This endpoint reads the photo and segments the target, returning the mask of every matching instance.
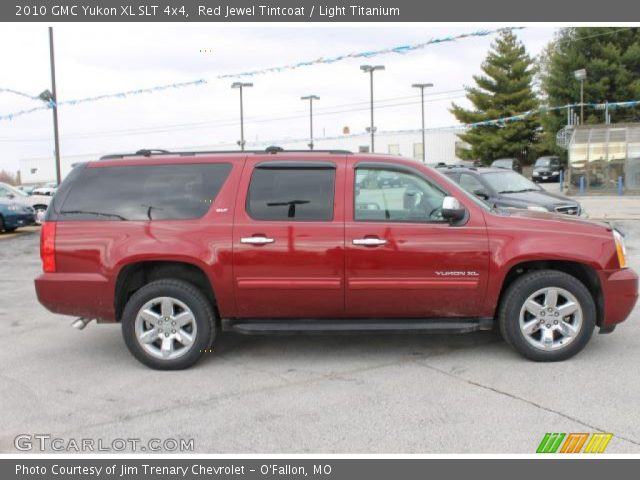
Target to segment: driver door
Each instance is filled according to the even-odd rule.
[[[375,162],[350,167],[348,174],[346,194],[352,196],[344,201],[347,206],[345,227],[346,269],[346,314],[353,318],[412,318],[475,317],[480,309],[488,279],[488,243],[486,229],[482,215],[470,215],[464,225],[454,226],[443,220],[441,214],[442,202],[447,192],[417,169]],[[393,183],[381,181],[390,175],[399,178]]]

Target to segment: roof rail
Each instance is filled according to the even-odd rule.
[[[344,155],[351,155],[352,151],[335,149],[336,150],[287,150],[278,146],[270,146],[263,150],[249,150],[245,151],[235,150],[193,151],[171,151],[160,149],[142,149],[132,153],[109,154],[100,157],[100,160],[106,160],[121,159],[127,157],[138,156],[151,157],[155,155],[166,155],[189,156],[204,154],[264,154],[293,153],[320,153]]]

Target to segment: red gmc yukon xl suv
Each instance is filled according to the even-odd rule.
[[[80,329],[90,320],[121,323],[124,339],[132,354],[149,367],[175,370],[193,365],[212,345],[218,331],[229,330],[245,334],[358,332],[457,333],[493,328],[496,323],[506,341],[525,357],[538,361],[556,361],[571,357],[585,346],[597,325],[601,332],[610,332],[631,313],[638,296],[638,277],[626,264],[623,236],[609,225],[551,213],[493,209],[433,169],[417,162],[395,157],[334,151],[294,152],[273,147],[261,152],[174,153],[146,150],[126,155],[114,155],[76,166],[61,185],[47,213],[40,239],[44,273],[35,280],[39,301],[54,313],[78,316],[75,325]]]

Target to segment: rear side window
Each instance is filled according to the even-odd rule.
[[[471,193],[473,193],[480,190],[484,190],[484,186],[482,184],[478,179],[471,175],[467,174],[461,174],[459,183],[462,188]]]
[[[335,175],[335,168],[331,167],[256,167],[253,172],[247,199],[247,211],[251,218],[256,220],[275,221],[329,221],[333,219]]]
[[[74,182],[59,212],[59,219],[70,220],[166,220],[199,218],[207,212],[225,181],[231,169],[231,164],[183,164],[177,165],[124,166],[120,167],[85,168]]]

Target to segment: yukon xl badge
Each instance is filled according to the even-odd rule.
[[[479,276],[479,273],[475,271],[435,271],[436,276]]]

